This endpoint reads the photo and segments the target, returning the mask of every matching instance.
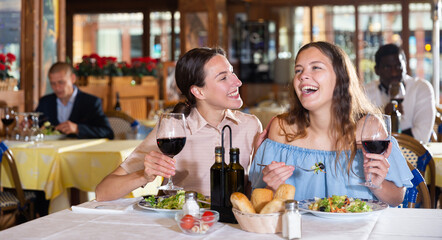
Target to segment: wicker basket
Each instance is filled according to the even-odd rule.
[[[236,219],[240,225],[242,229],[249,232],[260,233],[277,233],[282,232],[282,212],[277,213],[265,214],[254,214],[244,213],[238,210],[239,209],[231,208],[234,214]]]

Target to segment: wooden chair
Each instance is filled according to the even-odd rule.
[[[436,113],[434,126],[433,131],[431,137],[431,142],[442,142],[442,113],[441,113],[437,111]]]
[[[126,139],[126,134],[131,131],[131,126],[135,121],[135,119],[130,116],[122,111],[117,111],[113,110],[111,111],[106,111],[105,114],[107,117],[114,133],[114,139]]]
[[[0,230],[13,226],[23,220],[27,221],[31,220],[35,218],[34,201],[36,197],[35,193],[31,191],[24,191],[22,187],[19,175],[17,169],[16,165],[15,160],[11,151],[4,143],[5,142],[0,142],[0,152],[2,157],[0,159],[0,168],[2,159],[6,159],[8,163],[3,166],[9,166],[10,176],[14,185],[15,189],[3,189],[0,192]],[[19,218],[24,216],[24,219]]]
[[[402,153],[405,158],[414,168],[418,169],[421,175],[425,176],[425,172],[428,166],[430,171],[429,175],[431,183],[430,189],[431,203],[431,207],[434,208],[435,206],[435,196],[436,192],[435,183],[435,164],[433,158],[431,154],[426,147],[414,138],[405,134],[393,133],[392,135],[396,138],[401,149]]]
[[[403,204],[403,207],[411,208],[415,208],[417,203],[421,202],[420,203],[420,208],[433,208],[432,205],[432,200],[429,193],[428,188],[426,184],[424,179],[418,170],[411,163],[407,161],[408,166],[412,173],[414,177],[415,178],[412,179],[413,187],[407,188]]]

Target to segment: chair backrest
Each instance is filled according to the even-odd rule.
[[[409,188],[407,188],[403,203],[403,207],[410,208],[414,208],[418,206],[416,204],[418,197],[418,195],[421,200],[420,203],[420,207],[423,208],[432,208],[432,205],[429,192],[426,184],[424,179],[418,170],[411,163],[407,161],[407,164],[412,173],[414,177],[412,180],[413,186]]]
[[[131,129],[131,124],[136,120],[132,118],[132,117],[125,113],[121,111],[116,111],[114,110],[110,111],[104,112],[107,117],[114,133],[114,139],[126,139],[126,135]]]
[[[415,168],[418,169],[421,175],[425,176],[425,173],[428,165],[429,168],[429,175],[431,184],[430,189],[431,202],[431,206],[434,207],[436,190],[435,185],[435,164],[432,155],[424,145],[414,138],[405,134],[395,133],[392,134],[397,140],[403,155],[407,161]]]
[[[442,113],[438,112],[436,112],[435,121],[433,132],[431,137],[431,141],[434,142],[442,142]]]
[[[0,158],[0,166],[1,168],[1,163],[4,158],[6,159],[8,164],[9,168],[11,174],[8,176],[12,177],[12,181],[14,185],[17,196],[20,202],[21,207],[24,207],[26,203],[24,192],[21,183],[17,168],[14,157],[12,152],[7,146],[4,142],[0,142],[0,151],[2,158]]]

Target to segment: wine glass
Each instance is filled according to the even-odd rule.
[[[43,141],[44,137],[44,135],[40,128],[39,123],[39,116],[43,113],[37,112],[31,112],[29,114],[31,118],[31,122],[32,122],[30,130],[31,132],[31,141],[39,142]]]
[[[390,83],[388,92],[390,97],[390,100],[394,100],[398,102],[398,104],[401,104],[404,98],[406,93],[405,88],[403,82],[399,81],[394,81]]]
[[[158,125],[157,134],[157,144],[162,153],[172,158],[176,155],[182,150],[184,146],[186,141],[185,124],[185,118],[184,114],[180,113],[163,113],[160,118]],[[170,190],[174,191],[178,190],[182,190],[182,188],[174,185],[170,177],[167,184],[158,188],[158,189],[163,190]]]
[[[391,120],[390,115],[380,114],[368,114],[365,119],[362,131],[362,135],[361,138],[363,147],[367,153],[381,154],[385,152],[390,142],[391,134]],[[362,183],[362,185],[373,188],[377,188],[380,187],[372,183],[371,173],[368,173],[365,183]]]
[[[2,109],[1,107],[0,113],[1,121],[2,121],[5,132],[5,138],[8,139],[10,134],[9,133],[9,126],[14,122],[15,118],[15,113],[13,109],[9,107],[3,107]]]

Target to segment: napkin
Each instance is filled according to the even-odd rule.
[[[96,200],[89,201],[76,206],[72,206],[71,208],[74,213],[81,213],[104,214],[121,214],[133,210],[134,203],[141,201],[142,197],[136,198],[130,198],[120,199],[112,201],[97,202]]]

